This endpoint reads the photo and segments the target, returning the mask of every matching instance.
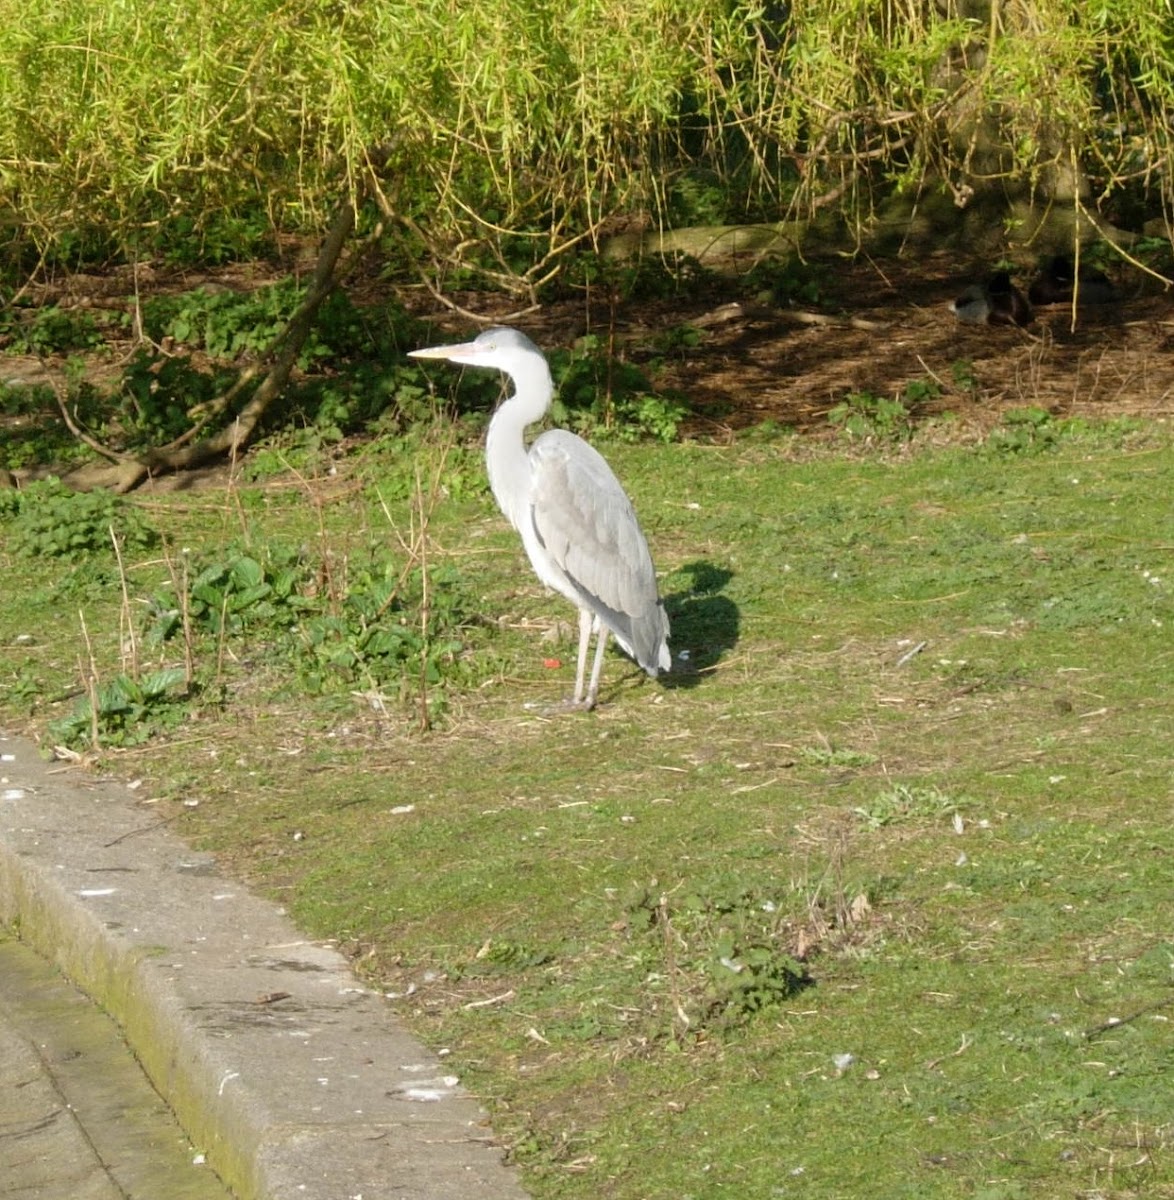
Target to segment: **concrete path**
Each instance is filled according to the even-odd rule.
[[[190,1143],[240,1200],[526,1200],[515,1173],[504,1165],[482,1110],[438,1060],[399,1028],[386,1001],[362,988],[339,953],[304,939],[277,908],[220,875],[211,856],[193,852],[123,787],[41,759],[30,743],[0,735],[0,920],[110,1014]],[[53,1072],[11,1009],[0,1008],[0,1056],[1,1079],[9,1080],[8,1062],[27,1073],[28,1111],[17,1101],[16,1122],[37,1121],[54,1112]],[[98,1172],[90,1192],[75,1183],[34,1193],[41,1200],[134,1195]],[[97,1146],[90,1124],[101,1122],[102,1102],[53,1123]],[[13,1129],[12,1094],[3,1087],[0,1134]]]
[[[170,1111],[148,1081],[112,1021],[35,952],[0,930],[0,1195],[6,1200],[226,1200],[232,1200],[211,1169],[203,1165]]]

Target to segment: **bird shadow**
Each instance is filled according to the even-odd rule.
[[[701,682],[706,672],[737,644],[740,628],[740,612],[738,606],[723,592],[734,574],[730,569],[702,560],[683,565],[674,575],[689,577],[692,586],[666,595],[664,601],[671,627],[670,646],[673,656],[673,670],[660,678],[666,687],[695,687]]]

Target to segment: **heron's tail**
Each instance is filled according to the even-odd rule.
[[[631,654],[651,678],[671,670],[672,660],[668,645],[670,626],[662,599],[658,597],[654,609],[642,620],[633,624]]]

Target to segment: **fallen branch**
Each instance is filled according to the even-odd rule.
[[[99,455],[114,463],[124,464],[129,460],[128,456],[119,453],[100,443],[77,424],[68,408],[65,389],[60,384],[53,370],[43,357],[39,359],[47,378],[50,387],[54,394],[63,422],[71,435]]]
[[[343,251],[355,225],[355,206],[347,199],[339,207],[321,249],[306,297],[267,351],[270,367],[249,366],[228,390],[201,413],[197,424],[171,443],[137,456],[122,454],[96,442],[71,420],[59,388],[54,388],[66,424],[72,434],[109,462],[73,471],[66,481],[75,488],[108,487],[121,494],[132,490],[149,477],[191,469],[225,457],[235,458],[250,441],[270,405],[284,390],[322,303],[359,260],[362,249],[342,263]],[[246,404],[228,425],[203,439],[193,441],[215,416],[223,415],[263,370],[265,375]]]

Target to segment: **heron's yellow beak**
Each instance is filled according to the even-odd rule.
[[[423,348],[408,352],[410,357],[459,361],[470,356],[477,348],[474,342],[464,343]]]

